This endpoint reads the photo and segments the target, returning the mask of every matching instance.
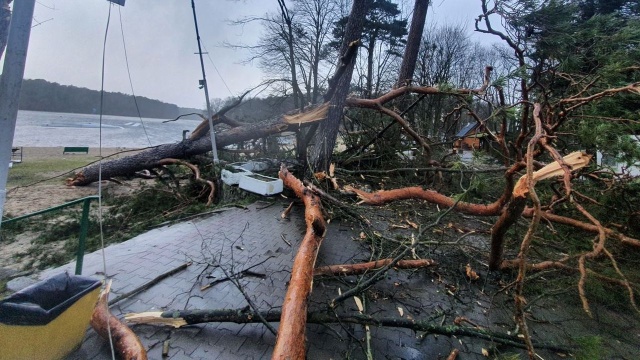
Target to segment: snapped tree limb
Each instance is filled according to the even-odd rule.
[[[93,313],[91,320],[91,325],[98,334],[105,339],[109,340],[110,336],[116,353],[124,360],[147,360],[147,354],[145,349],[139,339],[132,330],[110,313],[108,306],[108,298],[111,282],[109,281],[100,296]]]
[[[295,257],[291,272],[291,277],[282,307],[281,322],[274,350],[271,359],[304,359],[306,352],[305,339],[308,299],[312,289],[314,268],[318,252],[326,231],[326,224],[322,214],[322,206],[320,198],[312,191],[306,187],[282,165],[279,176],[287,187],[293,190],[304,203],[305,209],[306,232]]]

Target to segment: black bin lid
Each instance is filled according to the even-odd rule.
[[[9,325],[46,325],[57,317],[83,296],[100,286],[102,281],[87,277],[71,275],[67,273],[62,273],[28,287],[0,301],[0,322]]]

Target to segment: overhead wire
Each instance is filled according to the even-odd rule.
[[[108,2],[109,6],[107,21],[105,30],[102,55],[101,78],[100,103],[99,108],[99,157],[98,188],[98,208],[99,228],[102,258],[103,262],[103,273],[105,284],[107,280],[107,271],[103,225],[102,188],[102,125],[103,115],[104,93],[105,65],[107,39],[111,15],[111,10],[112,4]],[[107,321],[107,329],[112,359],[115,360],[115,351],[111,331],[111,327]]]
[[[118,7],[120,26],[121,33],[125,59],[126,67],[130,86],[137,113],[145,135],[148,142],[149,146],[153,146],[150,139],[145,125],[142,119],[141,114],[133,86],[132,81],[127,52],[123,27],[123,25],[120,7]]]
[[[210,55],[204,44],[203,45],[205,52],[214,69],[220,78],[222,82],[232,97],[233,96],[234,96],[233,92],[232,92],[221,74],[210,56]]]

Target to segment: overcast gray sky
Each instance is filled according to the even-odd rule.
[[[157,99],[186,107],[204,108],[204,93],[198,87],[198,81],[201,77],[194,27],[190,0],[127,0],[125,7],[112,6],[106,57],[105,90],[130,93],[120,30],[120,13],[122,18],[131,74],[136,95]],[[40,79],[94,89],[100,89],[100,72],[103,40],[109,6],[107,0],[38,0],[36,7],[25,74],[25,78]],[[255,65],[239,63],[248,56],[244,52],[223,47],[222,42],[252,44],[260,36],[261,28],[258,23],[241,27],[228,25],[228,20],[239,19],[248,16],[259,16],[277,9],[277,0],[195,0],[202,42],[230,90],[223,85],[210,60],[205,55],[205,63],[211,98],[235,95],[258,84],[264,77]],[[428,23],[464,23],[471,31],[474,17],[480,12],[479,0],[435,0],[428,13]],[[405,2],[412,7],[413,0]]]

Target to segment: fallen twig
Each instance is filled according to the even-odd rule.
[[[108,305],[110,306],[119,302],[120,301],[146,290],[158,283],[164,279],[173,275],[185,269],[192,264],[188,262],[177,267],[160,275],[148,282],[131,291],[124,294],[120,295],[113,299],[109,301]]]
[[[216,285],[224,282],[232,280],[233,278],[237,279],[242,278],[248,276],[262,278],[262,279],[266,278],[266,274],[258,273],[254,272],[247,269],[240,272],[239,273],[231,274],[231,276],[225,276],[224,278],[218,279],[206,285],[202,286],[200,290],[203,291]]]

